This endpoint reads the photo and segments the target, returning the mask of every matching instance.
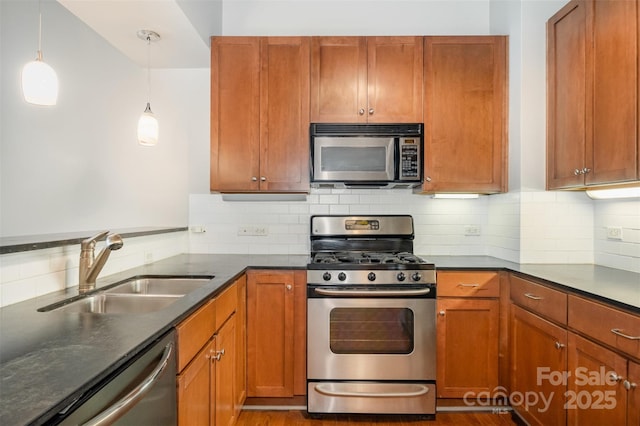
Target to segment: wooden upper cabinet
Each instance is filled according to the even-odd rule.
[[[547,22],[547,189],[576,188],[640,180],[638,152],[638,1],[572,0]]]
[[[385,37],[313,37],[311,59],[311,122],[334,122],[409,123],[422,122],[423,37],[417,36],[398,37],[389,36]]]
[[[211,189],[215,191],[233,190],[250,191],[259,189],[259,181],[253,181],[252,177],[259,176],[259,153],[260,73],[260,50],[259,39],[254,37],[212,37],[211,42],[211,154],[210,170],[211,176]]]
[[[309,68],[310,43],[308,37],[211,37],[211,190],[222,192],[256,192],[260,191],[283,192],[292,191],[299,192],[308,191]]]
[[[592,133],[588,135],[586,151],[586,167],[592,170],[585,174],[585,184],[592,185],[615,182],[633,181],[638,179],[638,141],[637,137],[638,107],[637,87],[638,81],[638,25],[637,10],[639,6],[638,1],[593,1],[588,2],[587,17],[587,32],[592,38],[589,44],[592,48],[593,63]]]
[[[581,185],[585,178],[579,173],[585,165],[585,155],[587,120],[587,66],[586,5],[581,1],[572,1],[564,7],[547,22],[547,188],[554,189]]]
[[[422,188],[423,192],[464,192],[495,193],[507,191],[507,36],[440,36],[424,38],[424,80],[425,84],[424,109],[425,138],[424,171],[425,181]]]

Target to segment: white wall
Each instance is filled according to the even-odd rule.
[[[0,236],[9,236],[145,226],[183,226],[187,223],[188,195],[188,121],[191,105],[192,74],[198,74],[198,70],[153,70],[151,76],[151,105],[160,122],[160,141],[156,147],[144,147],[136,144],[137,121],[146,104],[146,69],[139,68],[56,2],[42,1],[43,50],[44,60],[56,70],[60,83],[58,105],[51,107],[33,106],[22,99],[20,88],[20,72],[23,65],[35,58],[37,47],[38,2],[31,0],[2,0],[1,5],[1,98],[0,179],[1,185]]]

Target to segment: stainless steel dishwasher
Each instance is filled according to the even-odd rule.
[[[177,425],[176,380],[175,335],[173,331],[168,333],[96,392],[79,400],[57,416],[59,421],[54,420],[53,424],[70,425],[137,425]]]

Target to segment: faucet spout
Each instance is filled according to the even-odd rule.
[[[96,281],[98,275],[104,266],[112,250],[119,250],[123,245],[123,241],[120,235],[116,234],[110,234],[109,231],[105,231],[82,241],[81,246],[79,273],[79,291],[81,294],[91,290],[95,289]],[[94,255],[96,242],[106,236],[105,246],[97,256]]]

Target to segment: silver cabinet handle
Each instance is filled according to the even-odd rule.
[[[580,169],[575,169],[574,171],[574,175],[576,176],[580,176],[578,175],[582,174]]]
[[[581,174],[587,174],[592,170],[586,167],[584,167],[581,172],[583,173]]]
[[[368,112],[370,114],[368,115],[373,115],[374,113],[374,109],[372,108],[370,108]]]
[[[424,395],[429,392],[429,388],[423,385],[415,385],[416,391],[394,392],[365,392],[343,391],[335,391],[322,384],[314,386],[314,389],[318,392],[330,396],[338,396],[361,397],[414,397]]]
[[[640,336],[631,336],[624,333],[623,333],[621,329],[614,328],[614,329],[609,330],[614,334],[630,340],[640,340]]]
[[[444,310],[440,310],[439,313],[440,316],[445,316],[445,312]]]
[[[610,372],[609,374],[609,378],[614,381],[617,382],[621,381],[624,379],[623,377],[618,375],[614,372]]]
[[[261,175],[260,180],[263,182],[267,180],[267,178],[263,176],[262,176]]]
[[[258,180],[257,177],[254,176],[250,179],[255,182]]]
[[[469,288],[475,288],[480,287],[480,284],[475,284],[477,283],[470,284],[460,283],[459,282],[458,287]]]
[[[364,107],[363,109],[362,107],[360,110],[359,108],[359,112],[358,110],[359,115],[364,115],[365,111]]]
[[[431,182],[432,180],[433,179],[429,176],[426,176],[425,179],[427,182]]]
[[[562,343],[558,341],[554,342],[554,344],[555,348],[559,350],[565,347],[566,346]]]
[[[530,299],[535,300],[543,300],[543,297],[537,296],[531,293],[524,293],[524,296]]]
[[[629,382],[628,380],[624,380],[623,385],[627,391],[634,389],[638,386],[637,385],[635,382]]]
[[[125,414],[141,399],[148,393],[158,380],[169,364],[169,360],[173,351],[173,342],[170,342],[165,348],[162,358],[152,372],[130,392],[114,404],[102,412],[85,423],[84,426],[93,426],[110,425]]]
[[[292,289],[292,285],[291,284],[287,284],[286,286],[286,290],[289,291],[293,290]]]
[[[225,354],[225,350],[223,349],[219,351],[217,351],[215,352],[215,356],[213,356],[213,359],[215,359],[215,361],[220,361],[221,357]]]

